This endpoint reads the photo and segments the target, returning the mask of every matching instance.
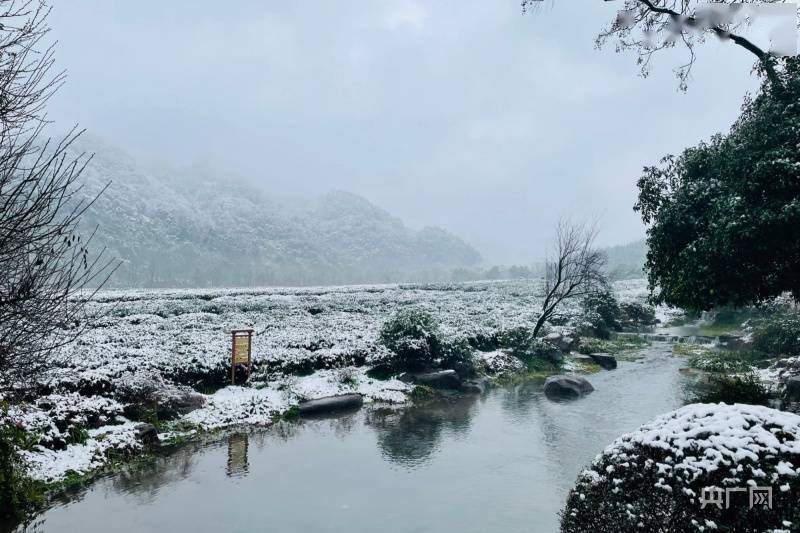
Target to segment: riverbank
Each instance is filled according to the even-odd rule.
[[[373,370],[386,359],[387,350],[378,340],[379,327],[400,307],[420,308],[434,316],[447,343],[463,340],[472,352],[475,373],[495,380],[557,371],[562,366],[574,370],[598,370],[575,357],[532,369],[498,341],[512,331],[516,336],[533,322],[537,307],[537,281],[516,281],[414,286],[395,285],[335,288],[203,291],[104,291],[90,309],[93,324],[85,336],[60,352],[57,367],[39,380],[39,395],[8,407],[8,417],[25,432],[19,444],[31,476],[53,489],[80,483],[117,464],[148,453],[154,446],[179,442],[226,428],[267,425],[296,414],[299,405],[310,400],[345,394],[359,394],[367,404],[409,405],[414,398],[415,380],[375,374]],[[254,328],[253,373],[245,384],[229,385],[230,329]],[[549,328],[554,343],[567,342],[560,348],[569,353],[584,319],[580,306],[572,302]],[[620,301],[643,303],[647,294],[643,280],[615,283],[614,291]]]
[[[609,442],[659,414],[681,406],[684,375],[679,371],[685,360],[672,355],[666,344],[644,346],[636,357],[622,357],[618,369],[586,375],[597,389],[582,401],[552,402],[543,393],[543,377],[494,386],[484,395],[447,394],[424,402],[399,405],[367,404],[359,411],[330,418],[279,421],[267,427],[236,432],[232,429],[218,432],[212,440],[200,437],[136,468],[124,467],[120,474],[101,479],[41,515],[42,532],[78,529],[85,532],[103,531],[111,519],[124,531],[160,530],[178,527],[201,530],[218,526],[239,531],[316,531],[321,530],[382,531],[556,531],[559,512],[579,471]]]
[[[726,309],[699,317],[689,323],[677,323],[655,334],[643,335],[650,340],[671,342],[675,353],[686,358],[688,371],[695,375],[698,385],[691,400],[702,403],[739,403],[763,405],[800,413],[800,315],[789,297],[781,297],[759,308]]]

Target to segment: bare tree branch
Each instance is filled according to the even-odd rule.
[[[541,310],[533,332],[534,337],[538,336],[542,328],[564,301],[578,297],[582,297],[608,284],[604,270],[606,259],[604,254],[594,248],[597,231],[595,224],[574,224],[565,220],[561,220],[557,223],[555,248],[556,260],[546,261]]]
[[[91,158],[84,155],[74,158],[68,157],[68,150],[82,131],[74,129],[58,142],[41,139],[47,121],[44,111],[46,102],[63,83],[64,72],[50,73],[54,63],[52,45],[41,50],[41,42],[49,30],[46,24],[49,8],[44,1],[0,0],[0,173],[0,390],[20,391],[32,383],[52,362],[52,356],[57,349],[73,341],[85,329],[84,305],[114,272],[117,262],[103,259],[103,252],[90,254],[89,248],[94,234],[85,239],[77,232],[78,221],[95,200],[80,199],[77,179]]]
[[[636,53],[641,75],[645,77],[649,74],[653,56],[660,51],[673,48],[680,43],[687,51],[687,61],[674,69],[681,90],[686,90],[696,58],[695,46],[704,42],[707,35],[712,35],[735,44],[756,57],[759,66],[771,80],[775,79],[776,58],[769,52],[745,37],[739,30],[748,24],[745,20],[719,16],[723,7],[733,13],[748,4],[784,3],[788,0],[722,0],[712,3],[695,0],[625,0],[615,20],[596,37],[596,45],[598,49],[614,39],[616,52],[631,50]],[[543,2],[539,0],[522,0],[523,12],[533,10]]]

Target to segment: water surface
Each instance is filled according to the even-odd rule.
[[[401,409],[367,409],[336,419],[284,423],[268,429],[230,435],[220,443],[188,445],[135,473],[115,475],[93,484],[78,500],[53,506],[35,525],[36,531],[127,532],[156,531],[201,533],[206,531],[351,532],[552,532],[558,529],[558,514],[579,470],[615,438],[660,414],[678,407],[683,399],[682,359],[672,355],[669,345],[654,345],[638,362],[620,362],[619,369],[588,376],[597,390],[581,400],[556,404],[543,396],[540,381],[493,390],[484,396],[443,401],[426,406]]]

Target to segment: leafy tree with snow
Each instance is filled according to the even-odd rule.
[[[791,57],[777,74],[775,83],[765,80],[757,96],[745,100],[740,117],[727,135],[715,135],[710,141],[685,150],[680,156],[666,156],[658,166],[646,167],[638,182],[639,194],[635,207],[648,227],[646,269],[653,302],[701,310],[719,306],[756,304],[787,291],[800,297],[800,139],[800,59]]]

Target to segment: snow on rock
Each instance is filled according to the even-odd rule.
[[[488,374],[501,375],[513,373],[522,370],[525,365],[520,359],[510,354],[508,351],[502,349],[489,352],[477,352],[477,355],[483,363]]]
[[[777,361],[765,369],[758,369],[756,370],[762,382],[772,385],[783,384],[788,378],[800,375],[800,357],[790,357],[781,359]]]

